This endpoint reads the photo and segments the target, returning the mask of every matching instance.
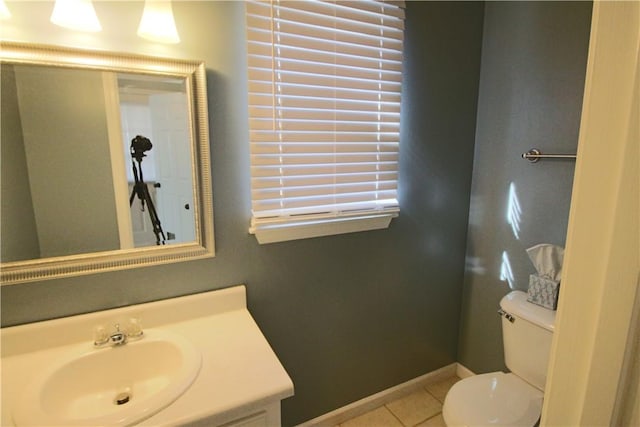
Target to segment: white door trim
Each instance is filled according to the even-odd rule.
[[[640,2],[617,2],[595,1],[593,11],[591,37],[576,167],[558,312],[551,354],[542,425],[552,426],[606,426],[611,425],[627,342],[640,269],[640,226],[639,201],[640,167],[638,117],[638,54],[640,47]]]

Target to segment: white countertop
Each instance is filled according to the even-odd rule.
[[[2,329],[2,363],[1,367],[2,385],[2,426],[12,426],[11,411],[13,400],[41,369],[80,343],[86,342],[89,349],[92,345],[93,330],[96,325],[115,323],[133,316],[140,317],[144,329],[157,328],[178,334],[190,340],[202,354],[202,366],[199,374],[189,389],[172,404],[139,424],[143,426],[180,425],[207,418],[207,424],[216,425],[228,422],[243,414],[293,395],[293,384],[246,307],[245,286],[237,286],[232,288],[99,312]]]

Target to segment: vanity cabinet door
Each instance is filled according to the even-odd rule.
[[[267,412],[262,412],[257,414],[244,418],[240,420],[236,420],[221,427],[269,427],[268,420],[268,416]]]
[[[245,417],[239,418],[229,423],[219,426],[220,427],[268,427],[281,426],[280,400],[267,406],[261,408],[261,411]]]

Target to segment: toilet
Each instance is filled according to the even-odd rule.
[[[526,293],[521,291],[512,291],[501,299],[499,313],[502,317],[502,323],[505,363],[511,373],[495,372],[472,376],[457,382],[448,392],[443,407],[443,416],[447,426],[525,426],[530,427],[537,424],[541,414],[547,367],[555,320],[556,312],[528,302]]]

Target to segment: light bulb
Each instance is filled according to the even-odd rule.
[[[150,40],[165,43],[179,43],[180,39],[176,27],[173,15],[171,1],[163,0],[145,0],[145,4],[143,13],[137,33],[141,37]]]
[[[102,29],[91,0],[56,0],[52,14],[50,19],[52,23],[67,28],[78,31],[95,32],[101,31]]]
[[[11,18],[11,14],[4,0],[0,0],[0,20],[5,20]]]

